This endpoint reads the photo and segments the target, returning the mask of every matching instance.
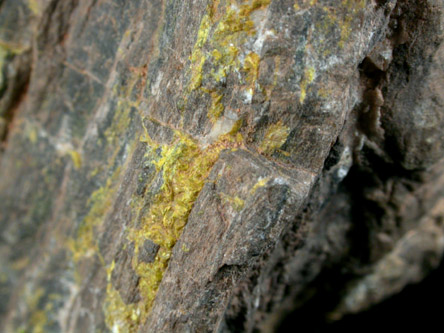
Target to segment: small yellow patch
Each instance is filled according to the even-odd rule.
[[[208,117],[213,124],[218,120],[223,113],[224,111],[224,106],[222,102],[223,95],[220,94],[216,92],[211,92],[211,104],[210,108],[208,112]]]
[[[314,81],[315,75],[315,71],[314,67],[308,67],[305,72],[302,80],[300,86],[301,86],[300,101],[301,105],[303,103],[306,97],[308,85],[312,83]]]
[[[34,127],[30,128],[30,129],[28,133],[28,138],[31,143],[34,144],[37,142],[38,137],[38,133],[36,128]]]
[[[182,244],[182,251],[187,253],[187,252],[191,251],[190,250],[187,246],[186,244]]]
[[[112,206],[112,202],[116,189],[115,183],[116,183],[120,175],[120,168],[117,168],[111,177],[107,180],[105,185],[94,192],[92,194],[88,202],[91,207],[88,213],[77,230],[76,237],[68,241],[68,247],[72,253],[74,262],[78,262],[82,258],[91,256],[99,253],[95,237],[94,236],[94,230],[102,221],[105,217],[107,211]]]
[[[92,178],[96,176],[101,170],[101,167],[97,167],[93,169],[90,174],[90,178]]]
[[[53,303],[46,303],[44,307],[41,307],[41,302],[42,298],[45,294],[45,290],[40,287],[33,290],[29,290],[24,293],[29,295],[26,296],[26,302],[30,315],[29,320],[27,324],[21,326],[18,331],[23,330],[21,331],[36,333],[42,333],[46,332],[45,327],[48,323],[48,313],[50,313],[53,307]]]
[[[294,9],[297,11],[301,10],[301,4],[303,8],[304,7],[305,7],[307,3],[309,6],[313,6],[317,4],[317,0],[295,0]]]
[[[250,87],[254,88],[254,85],[259,75],[259,71],[260,57],[256,53],[252,52],[246,56],[244,64],[244,70],[247,74],[246,80]]]
[[[260,178],[259,180],[253,187],[250,191],[250,195],[251,194],[253,195],[259,188],[264,187],[267,183],[269,179],[270,178]]]
[[[237,196],[230,196],[224,193],[220,193],[220,196],[224,203],[226,203],[233,207],[238,212],[242,210],[245,204],[245,201],[239,197]]]
[[[69,153],[69,154],[73,163],[75,169],[79,169],[81,167],[82,163],[82,161],[80,153],[74,150],[71,150],[67,152]]]
[[[286,141],[290,131],[289,127],[283,125],[280,120],[278,123],[270,125],[267,130],[263,140],[260,145],[259,150],[262,154],[270,155],[280,148]]]
[[[35,16],[36,14],[36,16],[40,14],[40,5],[38,1],[39,0],[28,0],[28,7]]]
[[[198,33],[196,42],[193,48],[192,54],[190,58],[191,62],[191,78],[189,83],[188,90],[190,92],[200,87],[202,83],[203,76],[202,72],[204,64],[206,59],[203,50],[203,48],[208,38],[210,32],[211,24],[211,19],[209,14],[206,14],[202,19]]]

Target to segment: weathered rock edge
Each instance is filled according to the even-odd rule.
[[[323,309],[326,319],[336,320],[349,313],[360,312],[424,278],[439,263],[444,247],[444,163],[444,109],[444,6],[442,1],[263,0],[245,1],[110,1],[4,0],[0,2],[0,127],[2,144],[0,186],[0,294],[0,321],[6,331],[84,332],[113,330],[158,332],[274,330],[288,313],[317,302],[332,283],[337,292],[333,306]]]

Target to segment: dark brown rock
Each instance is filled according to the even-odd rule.
[[[149,240],[145,240],[142,246],[139,250],[138,259],[143,262],[150,263],[154,262],[156,256],[160,247],[156,244],[153,242]]]
[[[439,266],[444,249],[444,100],[444,6],[441,0],[221,0],[174,1],[158,0],[110,1],[82,0],[0,0],[0,326],[4,331],[67,332],[112,331],[137,332],[277,331],[293,321],[313,329],[374,307],[412,283],[418,283]]]

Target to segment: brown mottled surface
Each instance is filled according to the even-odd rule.
[[[364,311],[418,282],[439,266],[444,249],[444,9],[442,0],[196,0],[192,1],[172,0],[0,0],[0,327],[6,332],[94,332],[98,331],[183,332],[276,331],[296,313],[318,312],[320,320],[333,323],[348,315]]]

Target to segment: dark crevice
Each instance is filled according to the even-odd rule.
[[[384,85],[387,81],[387,73],[372,61],[371,57],[365,57],[363,61],[359,64],[358,69],[360,77],[360,88],[362,96],[361,97],[362,102],[356,106],[354,111],[357,115],[357,128],[369,139],[379,145],[380,145],[384,139],[384,131],[381,126],[380,121],[381,108],[384,104],[383,94],[381,90]]]
[[[388,0],[375,0],[377,7],[378,8],[385,6],[388,2]]]
[[[39,33],[36,40],[39,50],[44,48],[43,45],[53,47],[59,44],[63,44],[63,42],[66,38],[66,35],[70,27],[69,22],[71,16],[78,4],[78,0],[61,1],[53,0],[48,6],[44,13],[44,16],[41,21],[39,29]],[[50,31],[56,29],[56,31]]]
[[[422,18],[429,9],[421,7],[421,2],[399,1],[392,15],[387,36],[393,48],[393,63],[381,65],[373,62],[372,55],[367,56],[359,66],[362,102],[356,106],[354,111],[357,121],[356,126],[366,138],[364,145],[354,151],[354,163],[345,179],[339,186],[338,193],[347,196],[351,206],[350,216],[351,226],[346,236],[349,247],[347,252],[337,261],[327,260],[320,274],[301,292],[293,300],[293,310],[285,315],[283,320],[277,327],[277,332],[290,332],[296,329],[309,332],[355,331],[357,327],[370,331],[383,328],[401,330],[399,322],[403,322],[402,329],[408,329],[411,324],[420,327],[423,321],[433,318],[437,324],[439,315],[429,309],[433,306],[422,307],[421,303],[432,303],[426,299],[431,296],[435,287],[442,294],[444,290],[438,282],[444,277],[444,265],[429,278],[419,285],[407,287],[403,292],[359,315],[349,315],[335,322],[329,315],[342,301],[352,283],[362,278],[391,248],[376,239],[379,232],[388,233],[395,241],[401,237],[407,228],[405,218],[399,215],[397,203],[392,201],[392,185],[398,184],[412,193],[422,181],[423,172],[406,170],[401,163],[400,149],[390,136],[385,137],[385,129],[379,118],[384,111],[385,103],[384,99],[390,80],[389,74],[395,70],[398,75],[404,75],[404,82],[408,82],[410,74],[410,66],[407,60],[410,52],[409,40],[414,32],[424,29]],[[340,144],[336,143],[324,164],[324,172],[327,172],[339,163],[341,154]],[[403,315],[404,310],[412,316],[412,320],[404,320]],[[378,6],[383,6],[387,1],[377,1]],[[430,271],[430,267],[426,267],[423,271]],[[412,21],[408,27],[406,23]]]
[[[292,332],[296,329],[309,333],[328,332],[356,332],[357,328],[361,332],[389,331],[398,332],[410,332],[414,330],[425,331],[434,331],[437,327],[441,327],[441,316],[442,310],[439,305],[444,296],[444,289],[442,283],[444,276],[444,261],[440,266],[419,284],[409,285],[403,291],[362,313],[346,316],[335,322],[330,322],[324,316],[325,310],[331,308],[338,293],[327,288],[315,290],[323,296],[320,303],[313,302],[299,311],[291,314],[279,327],[278,332]],[[335,272],[332,271],[331,279],[335,279]]]
[[[340,162],[341,154],[342,154],[343,146],[339,141],[339,138],[334,144],[331,149],[324,163],[324,167],[323,168],[324,172],[328,172],[330,170]]]
[[[361,76],[364,75],[367,79],[367,88],[376,88],[380,85],[382,81],[386,79],[386,72],[385,72],[379,68],[378,67],[369,57],[367,57],[359,64],[358,68],[361,74]]]
[[[30,78],[30,67],[24,69],[20,69],[19,73],[15,79],[11,84],[10,95],[8,98],[8,102],[4,104],[5,110],[2,116],[4,123],[4,129],[0,137],[0,151],[4,150],[6,146],[8,141],[9,135],[11,131],[14,119],[16,116],[20,105],[26,96],[28,89]]]
[[[350,256],[359,262],[361,267],[376,261],[372,252],[380,252],[370,245],[372,231],[376,231],[382,227],[382,219],[387,213],[388,206],[384,206],[385,202],[381,202],[370,200],[366,197],[366,193],[374,189],[383,191],[385,182],[389,179],[393,178],[397,174],[393,166],[382,161],[377,156],[373,156],[374,161],[369,163],[366,167],[356,165],[352,167],[347,177],[344,182],[345,187],[350,196],[352,211],[351,210],[353,226],[349,233],[348,238],[350,242]]]
[[[421,81],[430,75],[428,64],[432,61],[432,57],[438,47],[437,43],[438,39],[429,36],[440,35],[437,30],[439,18],[438,13],[429,1],[414,1],[400,0],[392,14],[389,26],[389,33],[387,37],[393,46],[393,59],[387,71],[389,84],[382,86],[382,91],[387,100],[382,108],[381,117],[381,125],[388,134],[385,139],[384,148],[396,162],[404,165],[408,168],[424,169],[430,165],[428,161],[420,157],[411,159],[410,151],[419,149],[415,148],[415,137],[422,132],[412,133],[412,137],[407,133],[400,131],[402,124],[408,127],[408,123],[402,115],[413,112],[415,105],[421,98]],[[425,151],[430,148],[424,147]],[[414,116],[411,121],[415,121]]]
[[[239,298],[237,303],[235,304],[231,303],[230,306],[236,311],[233,311],[234,316],[227,317],[225,323],[227,328],[229,332],[233,332],[233,333],[237,332],[241,333],[246,331],[245,329],[245,325],[247,321],[248,306],[244,301],[243,303],[243,298]]]
[[[325,268],[324,273],[316,279],[308,286],[304,289],[304,295],[299,296],[301,301],[305,300],[302,304],[286,316],[282,322],[277,327],[275,331],[281,333],[288,332],[293,332],[296,328],[304,332],[325,332],[330,322],[328,315],[334,308],[343,295],[343,290],[338,286],[343,286],[353,275],[344,274],[343,269],[338,265],[330,268]]]
[[[419,329],[422,331],[432,331],[441,326],[441,318],[442,310],[439,305],[440,301],[444,296],[444,290],[442,283],[444,276],[444,263],[441,263],[440,267],[419,284],[407,286],[400,294],[394,296],[366,311],[359,314],[346,316],[341,320],[329,326],[327,331],[355,332],[358,326],[368,332],[374,332],[375,330],[400,331],[410,332]]]
[[[372,242],[373,231],[383,228],[382,221],[389,208],[380,202],[369,200],[365,193],[370,189],[383,189],[385,184],[390,180],[402,181],[406,179],[413,182],[416,177],[416,173],[407,171],[394,164],[388,163],[375,154],[372,150],[364,148],[365,161],[363,165],[355,164],[337,190],[337,195],[346,195],[351,206],[350,217],[352,224],[347,236],[349,248],[337,262],[331,259],[326,262],[321,274],[316,277],[297,297],[294,301],[293,310],[285,315],[283,320],[276,328],[276,332],[291,332],[296,327],[306,332],[330,332],[334,327],[342,327],[328,315],[333,312],[344,297],[350,284],[367,274],[374,263],[385,253],[383,248],[378,250],[378,245]],[[334,150],[329,158],[334,161]],[[350,331],[354,327],[348,327]]]

